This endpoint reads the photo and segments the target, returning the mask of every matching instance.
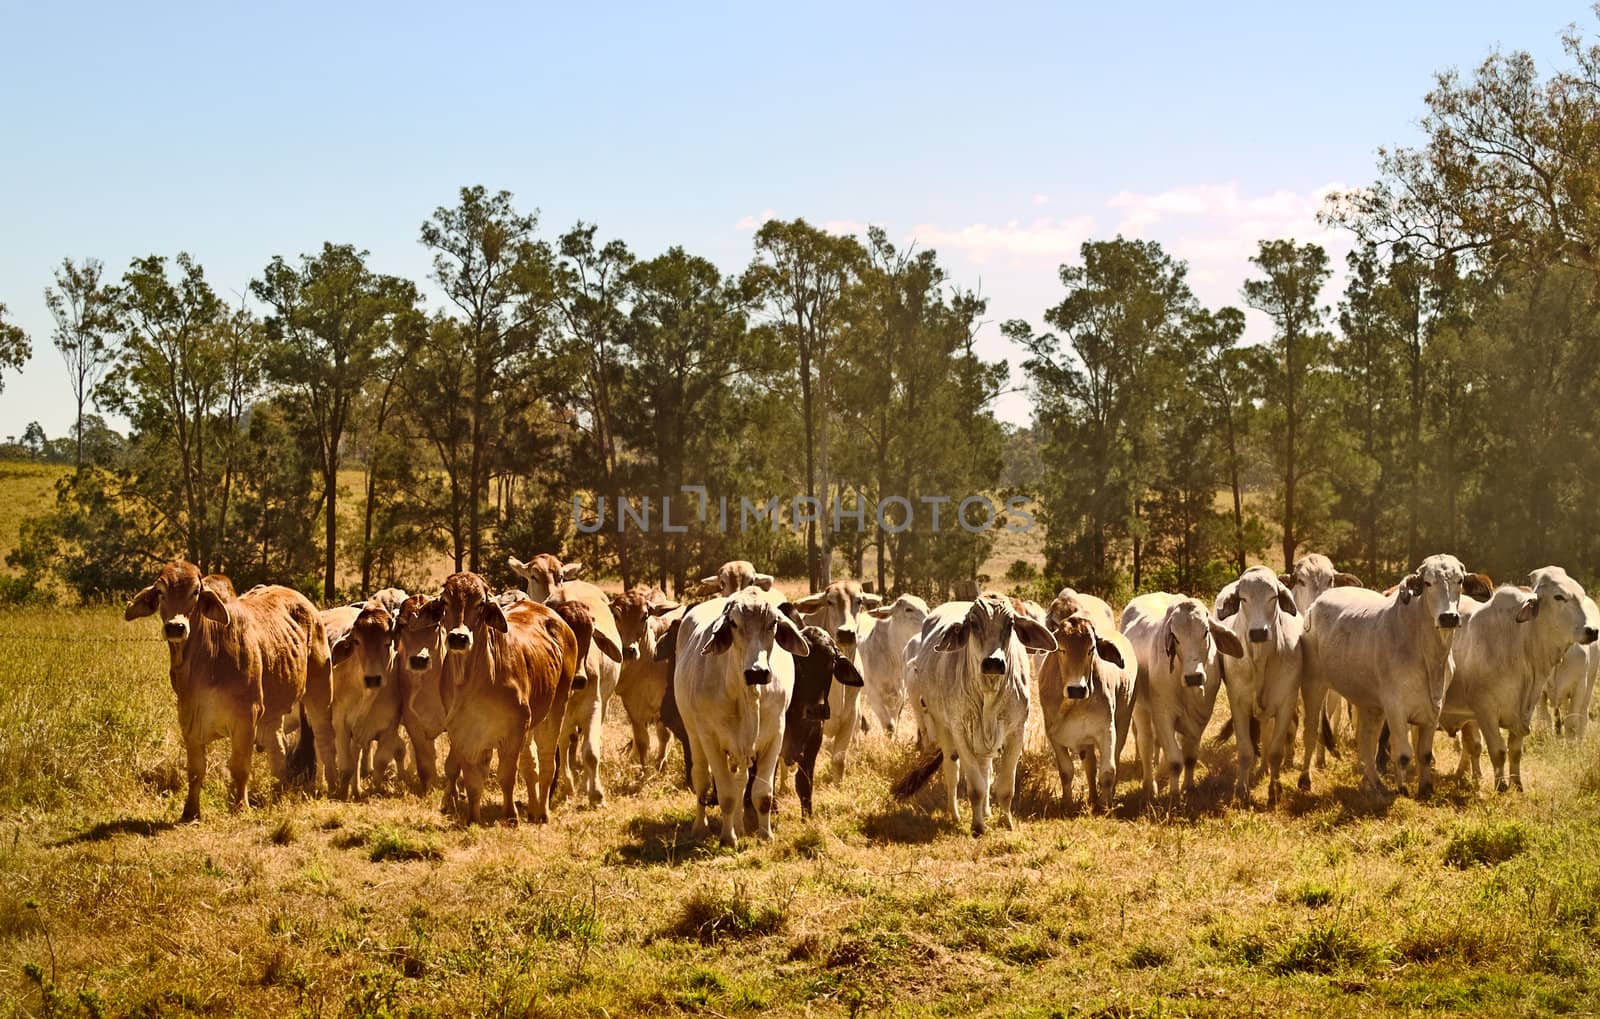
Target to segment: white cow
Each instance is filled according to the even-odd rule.
[[[1064,587],[1058,593],[1046,612],[1047,625],[1057,626],[1076,613],[1082,613],[1088,617],[1098,633],[1104,634],[1117,632],[1117,620],[1109,604],[1099,597],[1075,591],[1072,587]]]
[[[1006,598],[988,592],[973,602],[949,602],[934,609],[924,622],[910,694],[922,706],[923,720],[938,751],[895,783],[894,794],[903,800],[915,792],[942,766],[951,820],[959,821],[957,802],[958,778],[964,781],[972,811],[972,831],[975,836],[985,832],[993,784],[996,809],[1008,824],[1029,707],[1029,677],[1026,657],[1031,651],[1054,651],[1055,641],[1043,626],[1026,616],[1017,615]]]
[[[881,604],[881,595],[863,593],[860,581],[842,580],[831,584],[824,590],[794,601],[793,606],[803,617],[804,625],[816,625],[834,638],[842,654],[849,658],[859,674],[861,669],[857,643],[874,621],[865,611]],[[860,687],[835,684],[829,691],[829,718],[823,727],[830,754],[830,771],[835,782],[842,780],[850,747],[858,727]]]
[[[721,843],[733,847],[739,835],[753,829],[759,838],[770,841],[774,777],[782,745],[784,718],[793,689],[794,656],[806,656],[810,649],[798,628],[755,589],[747,588],[730,598],[717,597],[689,609],[678,631],[673,692],[686,730],[692,761],[692,784],[697,803],[695,835],[708,832],[705,797],[714,782],[721,810]],[[749,805],[741,817],[738,807],[749,783]]]
[[[926,602],[917,596],[901,594],[894,602],[869,609],[867,614],[876,621],[864,637],[858,640],[857,647],[865,693],[871,708],[886,732],[893,736],[906,701],[906,642],[919,633],[929,611]]]
[[[1075,757],[1082,757],[1088,776],[1090,806],[1109,809],[1114,795],[1117,765],[1130,726],[1137,671],[1135,652],[1127,638],[1114,630],[1101,635],[1087,614],[1078,611],[1051,629],[1058,649],[1046,655],[1039,676],[1039,694],[1043,726],[1058,765],[1064,806],[1071,807]]]
[[[1483,605],[1462,599],[1464,621],[1453,643],[1454,676],[1447,690],[1440,722],[1449,730],[1461,725],[1475,731],[1463,732],[1463,754],[1470,762],[1475,783],[1479,777],[1477,737],[1487,743],[1498,791],[1508,789],[1507,766],[1509,756],[1509,785],[1522,790],[1520,771],[1523,741],[1531,728],[1534,711],[1552,671],[1573,645],[1592,645],[1600,634],[1585,614],[1585,590],[1560,567],[1549,566],[1531,572],[1528,592],[1509,585],[1499,587]],[[1510,739],[1502,739],[1501,728],[1506,730]]]
[[[1290,589],[1302,620],[1308,620],[1310,607],[1320,596],[1335,587],[1363,587],[1361,578],[1347,572],[1336,570],[1329,556],[1318,553],[1310,553],[1296,559],[1291,572],[1279,575],[1280,582]],[[1320,768],[1325,766],[1327,750],[1332,749],[1337,753],[1336,746],[1328,746],[1329,742],[1337,740],[1344,727],[1346,708],[1344,700],[1336,693],[1329,691],[1319,712],[1319,717],[1326,720],[1323,726],[1322,742],[1318,742],[1315,753],[1315,765]]]
[[[1122,630],[1132,645],[1138,664],[1134,716],[1145,796],[1155,796],[1159,757],[1166,761],[1161,780],[1173,800],[1178,797],[1180,773],[1185,794],[1194,791],[1194,773],[1201,738],[1212,713],[1223,675],[1222,655],[1240,658],[1244,651],[1233,631],[1212,618],[1204,604],[1193,598],[1165,593],[1150,593],[1131,600],[1122,612]]]
[[[1580,740],[1585,736],[1594,685],[1600,672],[1600,643],[1572,645],[1551,675],[1548,691],[1549,703],[1555,714],[1554,725],[1556,731]],[[1600,610],[1591,596],[1584,599],[1585,615],[1590,626],[1600,627]]]
[[[1311,606],[1303,642],[1302,700],[1309,716],[1323,701],[1329,686],[1350,701],[1357,713],[1357,740],[1366,788],[1382,790],[1376,760],[1381,725],[1388,723],[1393,757],[1399,763],[1402,789],[1414,754],[1409,730],[1415,726],[1415,759],[1419,765],[1418,794],[1423,797],[1432,794],[1432,744],[1452,672],[1451,651],[1460,620],[1460,595],[1489,594],[1484,577],[1467,573],[1459,559],[1450,555],[1429,555],[1389,596],[1358,587],[1335,588],[1322,595]],[[1301,790],[1309,790],[1312,749],[1320,740],[1306,739],[1299,782]]]
[[[1291,753],[1301,691],[1303,621],[1292,593],[1268,567],[1252,566],[1219,593],[1214,606],[1216,619],[1227,624],[1243,647],[1244,654],[1238,663],[1228,663],[1224,677],[1238,750],[1237,796],[1247,803],[1257,774],[1256,748],[1252,744],[1253,723],[1259,723],[1269,777],[1267,802],[1276,804],[1280,791],[1280,774],[1285,757]],[[1314,739],[1320,717],[1307,715],[1308,739]]]
[[[751,562],[741,560],[725,562],[715,575],[699,579],[700,594],[707,596],[719,596],[728,597],[749,586],[756,586],[764,590],[771,590],[775,578],[769,574],[757,572]]]

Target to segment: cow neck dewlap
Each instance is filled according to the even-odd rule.
[[[227,648],[229,636],[235,638],[231,642],[236,652],[238,643],[236,636],[232,631],[238,626],[237,604],[234,604],[234,616],[229,624],[208,618],[197,610],[195,616],[189,618],[189,635],[180,643],[167,642],[171,677],[175,687],[181,684],[186,687],[190,678],[190,669],[198,654],[210,660],[221,656]],[[227,657],[238,660],[243,657],[236,653]]]

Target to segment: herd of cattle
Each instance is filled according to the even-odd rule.
[[[1460,734],[1463,764],[1478,781],[1480,748],[1486,743],[1498,788],[1521,787],[1520,756],[1536,712],[1550,705],[1555,729],[1582,738],[1600,659],[1596,603],[1558,566],[1532,571],[1525,586],[1497,587],[1450,555],[1432,555],[1388,592],[1371,591],[1319,554],[1300,558],[1288,575],[1253,566],[1206,604],[1163,592],[1135,597],[1117,618],[1104,600],[1066,588],[1047,606],[989,593],[932,607],[910,594],[888,601],[848,579],[793,601],[748,562],[732,562],[701,582],[704,599],[685,606],[646,586],[609,596],[551,554],[509,561],[526,588],[496,595],[477,573],[455,573],[432,598],[387,588],[363,603],[321,610],[289,588],[263,585],[237,596],[226,577],[172,562],[126,608],[127,620],[160,613],[187,756],[186,821],[198,818],[208,742],[229,738],[230,804],[245,807],[252,753],[263,750],[282,779],[295,759],[321,764],[321,778],[336,795],[361,796],[363,779],[412,766],[423,794],[438,782],[438,739],[445,735],[444,809],[479,822],[483,786],[492,771],[500,782],[506,823],[518,821],[515,788],[521,772],[531,819],[547,820],[556,784],[598,806],[605,798],[599,767],[603,716],[614,693],[627,713],[639,765],[660,769],[672,738],[681,744],[700,835],[708,832],[707,806],[720,806],[720,840],[732,846],[742,833],[771,838],[774,797],[791,768],[802,815],[810,813],[816,756],[827,741],[833,779],[843,778],[853,740],[869,727],[860,699],[891,739],[908,705],[923,758],[892,787],[904,799],[941,771],[951,821],[964,788],[974,835],[984,832],[992,807],[1008,823],[1026,732],[1040,732],[1053,750],[1067,803],[1081,762],[1091,806],[1109,807],[1131,721],[1146,795],[1192,793],[1198,749],[1219,692],[1226,688],[1238,758],[1236,794],[1245,801],[1264,774],[1271,804],[1303,723],[1299,787],[1305,791],[1350,716],[1367,787],[1382,789],[1383,741],[1402,791],[1414,771],[1419,796],[1430,793],[1435,730]]]

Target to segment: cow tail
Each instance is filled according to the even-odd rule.
[[[1213,745],[1219,746],[1226,743],[1232,738],[1234,731],[1234,718],[1230,715],[1212,741]]]
[[[925,758],[891,786],[891,794],[898,800],[907,800],[928,783],[933,775],[943,763],[944,755],[941,749]]]
[[[1321,713],[1321,732],[1322,744],[1328,753],[1336,758],[1340,756],[1328,712],[1325,708]]]
[[[288,760],[287,774],[291,782],[313,781],[317,763],[315,737],[311,727],[303,703],[299,707],[300,723],[299,735],[293,751]]]

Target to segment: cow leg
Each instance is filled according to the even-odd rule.
[[[255,741],[256,748],[267,754],[274,777],[281,783],[287,778],[288,760],[285,745],[282,724],[284,716],[280,715],[269,720],[264,714],[256,726]]]
[[[1395,763],[1397,792],[1402,795],[1407,795],[1411,767],[1414,760],[1414,750],[1410,733],[1411,727],[1405,713],[1385,709],[1385,719],[1389,734],[1390,758]]]
[[[754,827],[758,840],[770,842],[773,837],[772,819],[774,810],[773,777],[780,761],[781,740],[777,738],[767,740],[767,745],[759,750],[755,761],[749,786],[749,792],[754,808]],[[805,809],[806,814],[810,813],[808,805]]]
[[[485,779],[484,768],[481,759],[462,755],[461,770],[467,804],[467,818],[470,824],[476,825],[481,823],[481,798]]]
[[[441,812],[449,816],[456,817],[458,811],[457,792],[458,784],[463,768],[463,758],[453,744],[446,753],[443,797],[441,803]]]
[[[1460,758],[1456,771],[1458,777],[1469,776],[1475,790],[1481,785],[1481,760],[1482,742],[1479,737],[1476,722],[1466,722],[1461,727],[1459,736],[1460,748]]]
[[[990,805],[991,784],[994,778],[994,758],[985,756],[980,760],[963,760],[963,770],[967,781],[969,804],[973,813],[971,829],[974,838],[983,835],[986,831]]]
[[[707,752],[707,763],[713,782],[716,787],[721,818],[720,843],[729,848],[736,848],[740,829],[742,798],[745,789],[747,765],[742,760],[730,766],[729,754],[719,746]]]
[[[560,763],[559,740],[561,721],[558,712],[553,711],[534,726],[524,765],[524,776],[528,786],[530,819],[537,823],[545,823],[549,820],[552,797],[557,782]]]
[[[530,755],[530,735],[524,727],[500,745],[498,775],[501,787],[503,810],[502,823],[515,828],[519,821],[515,797],[518,772]],[[530,799],[535,796],[536,791],[531,785],[529,791]]]
[[[1158,745],[1164,756],[1166,770],[1167,792],[1169,800],[1176,802],[1180,793],[1180,781],[1184,768],[1184,755],[1178,741],[1174,720],[1170,717],[1160,717],[1155,719],[1156,738]]]
[[[1508,741],[1508,761],[1511,787],[1519,792],[1523,791],[1520,768],[1523,746],[1526,734],[1520,731],[1521,728],[1510,730]]]
[[[1308,675],[1303,675],[1301,686],[1302,717],[1304,727],[1301,771],[1298,780],[1298,789],[1308,793],[1311,789],[1310,771],[1314,758],[1319,769],[1324,767],[1325,756],[1323,751],[1321,726],[1325,703],[1330,697],[1327,684],[1319,679]]]
[[[392,763],[396,777],[403,776],[404,766],[406,759],[406,744],[401,735],[398,725],[394,725],[387,728],[380,736],[377,743],[377,764],[378,772],[387,789],[389,780],[389,768]]]
[[[647,721],[640,715],[631,710],[627,711],[635,756],[641,769],[648,768],[651,757],[651,746],[650,727]],[[628,709],[625,702],[624,707]]]
[[[359,761],[360,749],[357,745],[348,713],[336,708],[332,717],[334,736],[335,781],[330,782],[329,794],[342,798],[352,798],[360,794],[360,776]]]
[[[256,718],[248,717],[235,722],[230,737],[230,752],[228,764],[230,778],[229,811],[236,812],[249,807],[247,786],[254,747]],[[256,715],[260,709],[256,709],[251,715]]]
[[[1020,727],[1002,747],[998,765],[998,772],[994,777],[994,792],[996,808],[1002,823],[1013,829],[1015,825],[1012,808],[1016,788],[1020,758],[1024,748],[1024,732]]]
[[[958,755],[945,751],[941,766],[942,776],[944,782],[948,811],[953,824],[959,825],[960,815],[958,804],[958,788],[960,783],[962,770]]]
[[[855,737],[858,719],[859,688],[836,684],[831,689],[839,693],[839,709],[832,723],[837,726],[830,741],[830,773],[835,784],[842,782],[852,741]]]
[[[711,790],[712,780],[706,745],[702,743],[696,731],[692,729],[688,732],[689,743],[685,750],[688,755],[690,771],[690,783],[696,804],[696,817],[691,832],[695,837],[702,837],[710,832],[707,817],[707,793]]]
[[[603,731],[603,714],[598,708],[589,717],[587,726],[579,747],[583,763],[587,796],[591,807],[599,807],[606,801],[601,776],[599,750],[602,745]]]
[[[1097,761],[1104,758],[1092,747],[1083,751],[1080,756],[1083,763],[1086,777],[1087,794],[1088,804],[1091,812],[1097,812],[1101,809],[1103,799],[1100,788],[1102,776],[1097,766]]]
[[[801,806],[802,818],[809,818],[813,811],[813,794],[815,765],[822,741],[821,728],[812,722],[801,747],[798,764],[794,778],[795,789]],[[778,768],[782,771],[787,771],[780,758]]]
[[[664,768],[670,741],[671,734],[665,723],[658,720],[650,726],[655,735],[655,748],[651,765],[658,772]]]
[[[206,773],[206,743],[185,733],[186,767],[188,787],[184,808],[180,820],[185,823],[199,820],[201,793]]]
[[[1237,770],[1234,789],[1236,798],[1247,805],[1250,801],[1253,773],[1257,758],[1256,744],[1259,739],[1259,722],[1254,710],[1255,692],[1247,688],[1245,675],[1235,678],[1235,674],[1246,672],[1242,668],[1227,671],[1225,686],[1233,725],[1237,759]]]
[[[307,720],[312,730],[317,758],[322,765],[323,781],[327,790],[332,791],[339,786],[339,776],[336,745],[337,741],[331,704],[320,696],[313,696],[308,679],[308,690],[303,702]]]
[[[1416,746],[1418,773],[1417,798],[1425,800],[1432,796],[1434,788],[1434,760],[1433,747],[1438,727],[1430,724],[1422,724],[1417,727]]]
[[[1156,791],[1155,778],[1157,751],[1155,740],[1153,722],[1148,708],[1142,703],[1134,708],[1134,721],[1136,741],[1136,751],[1141,769],[1142,787],[1147,803],[1153,801]]]
[[[1051,739],[1051,748],[1056,761],[1062,788],[1062,806],[1064,814],[1070,813],[1073,801],[1072,788],[1074,781],[1074,755],[1064,744],[1058,743]]]
[[[1370,708],[1359,708],[1357,715],[1357,732],[1358,752],[1363,769],[1363,786],[1372,792],[1384,792],[1384,786],[1376,766],[1377,750],[1383,718],[1382,709]]]

